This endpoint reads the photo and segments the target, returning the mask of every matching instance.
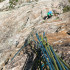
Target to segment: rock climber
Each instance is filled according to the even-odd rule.
[[[49,11],[45,17],[42,19],[46,20],[46,17],[48,19],[52,17],[53,16],[53,12],[51,11]]]
[[[53,12],[51,11],[50,10],[47,14],[47,19],[51,18],[53,16]]]

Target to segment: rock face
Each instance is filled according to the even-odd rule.
[[[27,54],[22,54],[25,52],[21,51],[21,53],[13,60],[14,64],[12,63],[10,63],[11,58],[13,57],[15,53],[19,50],[21,46],[23,46],[25,41],[33,31],[33,33],[35,32],[39,32],[37,33],[42,34],[42,32],[45,32],[47,36],[49,44],[50,43],[53,47],[54,45],[54,48],[58,50],[59,53],[63,53],[64,55],[64,60],[68,63],[69,63],[70,57],[69,58],[70,52],[69,54],[70,50],[70,12],[65,13],[61,13],[63,12],[62,9],[62,5],[59,9],[60,2],[61,4],[63,0],[61,0],[57,1],[57,0],[54,2],[54,0],[49,0],[43,1],[39,0],[39,2],[34,2],[29,4],[29,3],[27,4],[23,3],[19,6],[18,4],[16,8],[15,6],[15,9],[6,11],[1,11],[0,14],[0,68],[4,70],[22,70],[25,62],[27,57]],[[43,17],[46,16],[46,12],[50,11],[48,10],[54,10],[58,13],[60,13],[60,14],[49,19],[43,20]],[[0,4],[0,9],[4,8],[2,7],[1,6],[2,6],[4,2],[7,2],[6,5],[8,5],[8,3],[9,2],[5,1]],[[64,0],[66,1],[66,5],[67,3],[68,5],[67,0]],[[56,7],[55,5],[56,3]]]

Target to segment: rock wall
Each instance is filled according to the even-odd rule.
[[[14,61],[15,63],[14,65],[11,63],[10,62],[11,59],[14,55],[20,48],[22,46],[23,46],[25,41],[29,36],[32,32],[39,32],[37,33],[42,34],[42,32],[46,32],[46,34],[48,38],[48,42],[53,46],[54,46],[54,48],[58,49],[59,53],[64,52],[65,60],[67,60],[67,63],[69,63],[70,45],[70,12],[65,13],[60,13],[61,12],[62,12],[62,9],[58,7],[60,3],[58,2],[60,1],[56,2],[54,0],[54,4],[51,0],[50,1],[48,0],[47,1],[43,1],[35,2],[28,4],[21,3],[23,4],[19,6],[14,9],[5,11],[1,11],[0,14],[0,68],[4,70],[21,70],[21,68],[23,68],[25,61],[27,57],[27,54],[23,54],[23,51],[21,51],[20,55],[16,57]],[[43,17],[47,15],[46,14],[49,10],[53,10],[54,8],[56,9],[54,10],[61,14],[57,15],[55,15],[51,18],[49,19],[43,20]],[[4,5],[4,2],[0,4],[0,6]],[[17,67],[21,66],[20,67],[20,68]],[[24,61],[22,60],[25,59]],[[56,7],[55,5],[56,3]],[[66,50],[68,51],[65,51]]]

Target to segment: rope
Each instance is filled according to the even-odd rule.
[[[26,39],[24,46],[21,47],[11,60],[12,62],[13,60],[16,56],[24,47],[28,45],[28,43]]]

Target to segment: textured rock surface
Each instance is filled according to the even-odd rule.
[[[60,2],[61,4],[63,0],[61,0],[57,1],[57,0],[54,2],[52,0],[42,1],[42,2],[39,0],[39,2],[35,2],[28,4],[27,5],[23,3],[19,6],[19,5],[16,6],[14,10],[3,11],[0,12],[0,68],[4,70],[22,70],[25,62],[27,57],[27,54],[23,54],[24,52],[25,51],[21,51],[21,53],[15,58],[13,62],[14,62],[14,64],[10,62],[11,59],[14,55],[20,48],[22,46],[23,46],[25,41],[32,32],[37,32],[41,34],[43,33],[41,32],[45,32],[47,36],[49,44],[50,43],[53,47],[54,45],[54,48],[58,50],[59,55],[63,54],[64,55],[64,59],[69,65],[70,63],[70,56],[69,58],[70,54],[70,12],[65,13],[61,13],[63,12],[62,9],[62,5],[59,9]],[[59,14],[60,12],[60,14],[49,19],[43,20],[43,18],[49,10],[54,10],[58,12]],[[3,7],[1,8],[2,4],[1,6],[2,2],[1,4],[0,9],[4,8]],[[65,4],[68,4],[67,0]],[[56,7],[55,5],[56,3]],[[5,10],[5,8],[3,9]]]

